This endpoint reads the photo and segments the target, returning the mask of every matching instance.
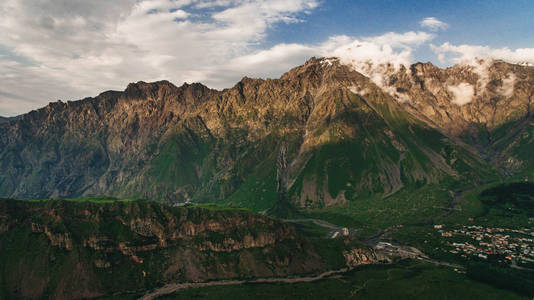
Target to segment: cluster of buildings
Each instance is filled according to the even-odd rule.
[[[447,246],[449,253],[458,254],[464,257],[477,257],[483,259],[488,259],[488,256],[497,254],[502,255],[509,261],[514,264],[517,262],[530,263],[534,262],[534,228],[513,229],[503,228],[493,228],[478,226],[463,226],[447,230],[443,225],[433,225],[444,239],[443,242]]]

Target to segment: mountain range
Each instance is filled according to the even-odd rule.
[[[534,136],[531,106],[534,96],[534,67],[510,64],[502,61],[479,61],[470,65],[460,64],[443,70],[427,62],[398,67],[390,65],[360,69],[338,58],[312,58],[305,63],[287,72],[278,79],[254,79],[245,77],[231,88],[220,91],[211,89],[199,83],[176,86],[167,81],[131,83],[123,92],[107,91],[93,98],[64,102],[58,101],[0,125],[0,197],[35,199],[107,195],[117,197],[152,199],[170,203],[199,202],[216,202],[248,207],[259,211],[273,208],[278,203],[301,209],[316,209],[343,205],[371,195],[389,196],[404,190],[416,190],[427,185],[466,186],[513,176],[531,176],[534,169],[533,148]]]

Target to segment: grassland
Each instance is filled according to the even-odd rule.
[[[524,226],[528,226],[530,222],[529,218],[534,216],[532,209],[534,206],[534,183],[530,182],[519,182],[515,179],[511,179],[503,182],[496,182],[480,186],[467,191],[458,197],[458,209],[442,221],[446,224],[473,224],[498,227],[517,228]]]
[[[429,224],[435,219],[444,214],[444,208],[448,207],[451,199],[451,191],[445,187],[441,187],[436,185],[427,185],[417,189],[413,189],[407,188],[391,196],[384,198],[377,196],[365,198],[359,198],[343,206],[327,208],[308,212],[310,217],[326,220],[336,225],[354,228],[357,230],[357,236],[363,240],[389,227],[401,224],[406,225]]]

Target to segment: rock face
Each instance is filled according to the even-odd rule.
[[[57,102],[22,116],[18,120],[0,125],[0,196],[28,199],[98,195],[155,199],[168,202],[207,201],[223,201],[260,210],[268,209],[282,198],[295,207],[317,208],[343,204],[370,194],[390,195],[404,188],[444,182],[480,182],[508,173],[523,173],[532,162],[525,156],[532,140],[530,109],[533,85],[533,68],[497,62],[478,68],[458,66],[443,70],[427,63],[390,71],[379,85],[335,59],[312,59],[305,64],[291,70],[280,78],[267,80],[244,78],[231,89],[216,91],[199,84],[185,84],[179,88],[166,81],[130,84],[124,92],[105,92],[96,97],[73,102]],[[513,133],[500,129],[513,123]]]
[[[373,251],[372,252],[366,249],[355,248],[349,250],[343,251],[343,256],[345,260],[345,264],[349,267],[355,267],[363,265],[371,264],[375,264],[378,262],[383,262],[390,263],[391,259],[386,256],[378,254]]]
[[[351,258],[350,265],[375,262],[372,250],[349,243],[343,248],[326,250],[329,254],[325,255],[315,242],[299,235],[291,225],[245,210],[187,207],[173,208],[153,202],[124,202],[100,203],[59,201],[31,202],[8,200],[0,200],[0,289],[2,296],[8,299],[19,297],[26,299],[42,298],[65,299],[91,298],[116,293],[143,291],[170,282],[187,282],[241,278],[272,277],[314,273],[343,267],[343,251],[357,251],[360,256]],[[332,253],[337,251],[337,257],[332,258]]]

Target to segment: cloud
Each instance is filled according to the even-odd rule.
[[[388,33],[378,36],[357,38],[345,36],[335,36],[315,45],[281,43],[266,49],[260,49],[270,27],[280,23],[298,23],[321,4],[319,0],[143,0],[91,1],[73,0],[62,4],[52,0],[43,0],[38,3],[28,0],[6,0],[0,4],[0,30],[8,34],[0,35],[0,49],[7,49],[4,56],[0,54],[0,114],[15,115],[60,99],[79,99],[110,89],[123,89],[129,82],[167,79],[177,83],[199,81],[215,88],[229,88],[243,76],[260,77],[277,77],[289,69],[305,62],[310,56],[337,56],[380,83],[383,79],[373,66],[390,64],[396,67],[412,62],[412,49],[434,37],[424,32]]]
[[[281,45],[263,53],[260,49],[269,29],[279,23],[302,22],[306,15],[319,6],[320,2],[315,0],[138,0],[96,1],[74,0],[66,1],[44,0],[37,2],[29,0],[5,0],[0,2],[0,61],[0,114],[17,114],[59,99],[78,99],[110,89],[122,89],[131,81],[168,79],[178,84],[202,78],[212,87],[219,88],[227,87],[244,75],[245,66],[255,66],[265,74],[276,74],[290,63],[299,61],[297,52],[308,56],[310,52],[307,46]],[[274,64],[267,63],[260,69],[256,62],[263,58],[273,60]]]
[[[464,82],[457,85],[451,85],[446,88],[453,94],[453,103],[458,105],[461,106],[471,102],[474,96],[474,88],[471,84],[467,83]]]
[[[415,32],[412,31],[404,33],[395,33],[391,32],[379,36],[356,39],[345,36],[335,36],[331,38],[321,46],[323,54],[338,57],[348,63],[373,63],[374,65],[385,64],[391,64],[397,67],[401,65],[409,65],[413,59],[412,55],[414,48],[432,39],[434,35],[424,32]]]
[[[446,23],[441,21],[434,17],[427,17],[420,21],[420,23],[419,23],[421,27],[426,28],[432,31],[436,31],[443,30],[447,29],[450,25]]]
[[[423,32],[394,33],[390,32],[379,36],[354,38],[344,35],[334,36],[321,43],[315,45],[291,44],[279,44],[267,49],[258,51],[231,59],[225,64],[206,68],[189,75],[196,80],[216,86],[235,78],[245,75],[253,77],[277,77],[291,68],[303,63],[312,56],[327,57],[338,57],[341,63],[349,65],[359,72],[369,77],[380,86],[395,94],[394,89],[387,87],[387,75],[392,69],[397,70],[403,65],[408,65],[412,63],[413,59],[412,55],[414,48],[432,39],[433,35]]]
[[[493,48],[488,46],[472,45],[454,45],[447,42],[438,46],[434,45],[430,45],[432,50],[436,53],[442,62],[467,63],[481,59],[498,59],[506,61],[510,63],[527,63],[534,64],[534,48],[520,48],[513,50],[507,47],[501,48]]]
[[[452,63],[466,65],[470,67],[472,71],[479,75],[476,86],[477,94],[484,92],[490,80],[488,71],[494,60],[502,60],[509,63],[525,65],[534,65],[534,48],[520,48],[513,50],[507,47],[501,48],[493,48],[488,46],[472,45],[454,45],[447,42],[439,46],[430,44],[431,49],[438,57],[442,63]],[[502,85],[497,92],[506,97],[510,97],[513,95],[516,76],[510,72],[507,77],[502,79]]]
[[[517,78],[515,74],[513,73],[508,73],[506,77],[502,79],[502,85],[498,90],[499,93],[505,97],[510,97],[513,95],[514,91],[515,82]]]
[[[6,18],[0,27],[11,28],[12,37],[0,37],[0,45],[11,46],[12,56],[0,56],[0,78],[5,85],[0,90],[0,114],[12,115],[22,113],[57,99],[78,99],[110,89],[122,89],[130,82],[141,80],[149,81],[168,79],[179,85],[183,82],[201,82],[211,87],[222,88],[230,87],[243,76],[258,77],[277,77],[291,68],[304,62],[312,56],[340,57],[342,62],[350,65],[377,83],[401,101],[407,100],[386,85],[387,74],[392,68],[396,70],[411,63],[413,50],[432,39],[434,35],[424,32],[387,33],[378,36],[366,37],[333,36],[323,42],[313,45],[297,44],[279,44],[267,49],[257,49],[256,45],[264,39],[267,29],[278,22],[298,22],[301,13],[308,13],[320,2],[299,0],[265,2],[261,1],[180,1],[153,0],[127,3],[132,7],[116,19],[105,15],[114,7],[107,7],[100,10],[93,6],[94,17],[85,2],[78,7],[79,13],[74,16],[66,13],[51,17],[53,21],[25,30],[19,30],[25,23],[24,19]],[[39,18],[40,12],[30,13],[24,3],[12,0],[11,4],[21,15],[28,14],[30,19]],[[206,6],[208,17],[199,18],[197,8]],[[50,12],[58,13],[57,8],[49,8]]]
[[[279,44],[268,49],[259,51],[246,55],[236,57],[223,64],[209,67],[194,71],[189,74],[193,81],[197,81],[205,83],[209,86],[220,86],[229,87],[234,84],[245,75],[249,77],[258,78],[263,78],[267,77],[274,78],[278,77],[289,69],[302,64],[310,57],[320,55],[316,47],[297,44]]]
[[[375,83],[399,101],[404,102],[409,100],[406,95],[399,93],[392,87],[388,84],[390,75],[401,69],[401,66],[409,66],[413,61],[413,51],[419,46],[433,39],[434,35],[424,32],[415,32],[412,31],[404,33],[387,33],[379,36],[356,39],[345,36],[336,36],[331,38],[321,46],[323,56],[332,56],[339,57],[342,63],[352,66],[357,71],[368,77]]]
[[[266,36],[276,25],[305,22],[307,16],[324,2],[319,0],[118,0],[114,1],[96,0],[92,1],[78,0],[63,1],[51,0],[2,0],[0,6],[0,65],[0,115],[12,115],[22,113],[57,99],[79,99],[110,89],[122,90],[129,82],[167,79],[179,85],[183,82],[200,81],[214,88],[230,87],[243,76],[260,77],[277,77],[292,67],[301,64],[311,56],[340,57],[342,63],[347,64],[368,77],[400,101],[408,101],[407,97],[388,86],[389,76],[404,65],[412,64],[415,50],[431,41],[435,34],[423,31],[391,32],[376,36],[352,37],[344,35],[335,35],[315,44],[281,43],[265,49]],[[473,88],[478,92],[485,89],[488,80],[486,63],[476,58],[502,59],[514,63],[534,63],[534,48],[515,49],[468,45],[456,45],[445,43],[439,46],[429,45],[442,62],[467,62],[480,77]],[[449,25],[433,17],[422,19],[420,25],[430,31],[444,30]],[[509,76],[502,81],[501,93],[505,96],[513,92],[514,78]],[[463,86],[451,89],[455,91],[468,91],[457,95],[469,95],[469,87]]]

